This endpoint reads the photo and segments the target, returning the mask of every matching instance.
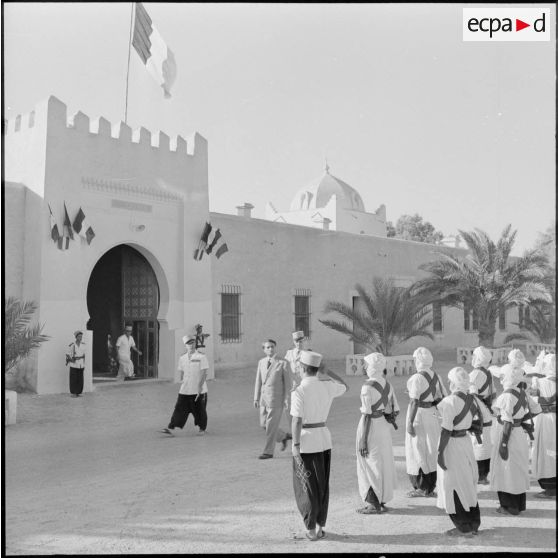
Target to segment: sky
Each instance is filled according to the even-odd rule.
[[[550,42],[464,42],[462,36],[462,4],[256,4],[148,3],[143,4],[175,57],[178,70],[171,98],[167,101],[132,47],[129,74],[128,125],[185,137],[198,131],[209,143],[209,210],[235,214],[237,204],[253,203],[253,217],[264,218],[267,201],[279,211],[287,211],[296,192],[323,174],[326,157],[331,173],[354,187],[361,195],[369,213],[386,204],[388,220],[395,223],[400,215],[418,213],[446,235],[479,227],[496,240],[508,223],[518,230],[515,255],[533,246],[539,234],[555,222],[555,125],[555,4],[536,4],[553,10]],[[114,123],[123,120],[132,3],[4,3],[3,69],[4,75],[4,119],[30,112],[36,104],[53,95],[67,104],[69,115],[81,110],[92,119],[102,116]]]

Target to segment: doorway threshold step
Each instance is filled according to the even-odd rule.
[[[159,384],[172,382],[174,381],[170,379],[148,378],[135,379],[134,381],[125,381],[117,380],[114,378],[101,378],[93,377],[94,390],[100,390],[116,388],[130,386]]]

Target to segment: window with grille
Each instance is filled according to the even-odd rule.
[[[505,330],[506,328],[506,310],[504,306],[500,304],[499,309],[498,319],[499,323],[499,329],[501,330]]]
[[[232,285],[223,285],[221,295],[221,334],[220,332],[221,341],[225,343],[238,342],[241,340],[241,328],[240,295],[240,287]]]
[[[479,323],[478,318],[478,314],[476,309],[471,309],[466,303],[464,306],[464,331],[478,331]]]
[[[295,331],[303,331],[306,338],[310,338],[310,290],[304,289],[296,289],[294,297],[294,325]]]
[[[519,305],[518,310],[519,316],[519,325],[520,329],[524,329],[526,328],[525,323],[529,321],[530,319],[530,307],[525,305]]]
[[[443,331],[442,308],[441,302],[434,302],[432,306],[433,331],[438,333]]]

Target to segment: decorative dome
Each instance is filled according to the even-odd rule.
[[[327,165],[324,174],[317,180],[299,190],[295,195],[290,206],[290,211],[299,211],[304,210],[317,209],[325,207],[333,195],[337,195],[337,200],[338,206],[344,209],[361,211],[365,213],[365,208],[360,194],[352,187],[343,181],[329,173],[329,168]]]

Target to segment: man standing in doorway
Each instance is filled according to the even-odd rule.
[[[185,335],[183,339],[187,352],[180,357],[178,364],[178,369],[182,374],[182,383],[172,416],[168,426],[159,432],[173,436],[172,430],[176,427],[183,429],[190,413],[194,415],[194,424],[199,427],[198,435],[205,435],[207,424],[207,414],[206,410],[208,390],[206,380],[209,367],[207,356],[195,350],[196,335]]]
[[[285,449],[287,440],[291,439],[290,435],[279,428],[280,420],[283,412],[283,408],[288,409],[291,384],[291,378],[288,368],[288,362],[276,356],[276,342],[269,338],[262,345],[266,357],[262,358],[258,363],[254,394],[254,407],[260,409],[260,424],[266,431],[266,444],[264,450],[258,459],[268,459],[273,457],[275,443],[282,443],[282,450]]]
[[[131,351],[134,350],[137,354],[141,356],[142,352],[136,348],[135,342],[132,336],[132,324],[126,324],[124,334],[119,337],[116,343],[116,350],[117,348],[119,367],[117,377],[118,380],[127,380],[135,377],[134,368],[131,358]]]

